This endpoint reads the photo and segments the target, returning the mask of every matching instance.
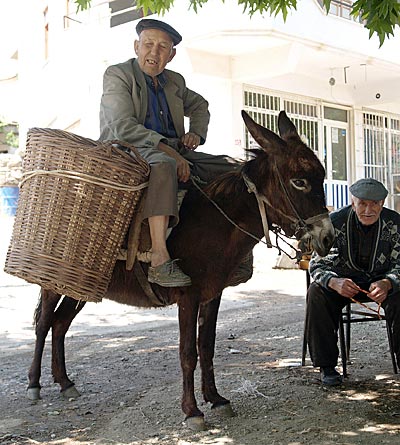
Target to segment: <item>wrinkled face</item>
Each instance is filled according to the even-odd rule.
[[[375,201],[371,200],[365,200],[352,196],[352,207],[356,214],[359,220],[363,225],[368,226],[373,224],[378,221],[380,215],[384,204],[384,200]]]
[[[157,29],[145,29],[140,33],[139,40],[134,41],[134,46],[140,68],[145,73],[153,78],[160,74],[164,69],[168,62],[172,60],[175,55],[176,51],[173,46],[173,42],[170,36],[164,31]]]

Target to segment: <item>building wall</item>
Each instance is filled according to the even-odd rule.
[[[376,38],[368,39],[368,31],[357,23],[323,13],[316,0],[304,0],[298,3],[297,11],[290,12],[285,23],[281,17],[270,17],[266,14],[249,17],[234,0],[219,2],[210,1],[196,14],[188,8],[188,0],[176,0],[175,5],[164,17],[159,17],[178,29],[184,38],[168,68],[181,72],[185,76],[188,86],[209,100],[211,116],[208,139],[202,150],[212,153],[225,153],[239,157],[244,157],[244,129],[240,111],[243,107],[243,92],[246,85],[292,96],[296,95],[307,97],[311,100],[348,108],[351,116],[349,140],[350,144],[351,181],[363,175],[363,161],[364,133],[362,114],[365,108],[400,116],[400,89],[395,87],[400,79],[400,65],[397,59],[400,52],[400,39],[390,39],[380,49]],[[95,0],[90,10],[76,15],[70,12],[66,20],[65,2],[36,1],[27,3],[25,13],[21,21],[25,36],[19,48],[20,130],[22,142],[27,128],[34,126],[66,129],[81,135],[95,139],[99,136],[98,119],[99,104],[102,90],[102,75],[108,65],[126,60],[134,56],[135,21],[110,28],[110,12],[107,3]],[[49,24],[47,55],[46,59],[45,30],[45,23]],[[331,76],[336,80],[334,86],[328,83]]]

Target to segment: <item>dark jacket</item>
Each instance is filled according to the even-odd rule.
[[[391,292],[396,292],[400,290],[400,216],[397,212],[383,207],[378,223],[377,235],[374,240],[368,269],[364,270],[357,266],[355,259],[355,254],[352,250],[352,232],[353,222],[356,215],[350,205],[331,214],[330,217],[335,230],[335,241],[327,257],[320,257],[314,254],[310,262],[310,273],[315,282],[326,288],[331,277],[349,278],[358,283],[369,283],[378,279],[387,278],[391,281],[393,288]]]

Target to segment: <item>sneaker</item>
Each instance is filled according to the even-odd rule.
[[[343,378],[340,374],[335,368],[336,367],[322,367],[321,369],[320,367],[321,376],[321,380],[324,385],[329,386],[337,386],[342,384],[343,382]]]
[[[170,260],[158,266],[154,267],[149,266],[148,273],[148,281],[151,283],[157,284],[163,287],[176,287],[191,286],[191,278],[185,274],[183,272],[176,263],[177,263],[177,259],[174,260]]]
[[[247,255],[246,255],[242,261],[233,272],[229,278],[226,286],[236,286],[242,283],[246,282],[252,277],[253,273],[253,255],[252,251]]]

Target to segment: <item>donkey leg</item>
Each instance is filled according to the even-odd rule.
[[[52,372],[55,383],[59,383],[61,387],[61,392],[65,398],[76,397],[80,395],[76,389],[73,382],[68,377],[65,362],[65,336],[73,320],[85,305],[85,301],[78,301],[69,297],[65,297],[54,314],[54,320],[52,326]]]
[[[180,359],[183,378],[183,390],[181,407],[186,417],[186,423],[189,428],[195,430],[205,430],[204,415],[198,408],[194,392],[194,373],[197,363],[196,330],[197,332],[197,320],[199,305],[193,295],[186,295],[184,301],[179,303],[179,318],[180,340]]]
[[[39,300],[35,313],[34,321],[36,338],[34,354],[33,360],[28,375],[29,381],[27,393],[27,397],[32,400],[36,400],[40,399],[40,391],[41,387],[40,382],[42,358],[46,338],[52,324],[54,315],[54,311],[62,295],[60,295],[48,290],[41,289]]]
[[[232,416],[233,412],[229,400],[223,397],[218,393],[215,382],[213,361],[215,348],[216,328],[218,314],[221,298],[221,294],[217,298],[201,306],[199,317],[199,340],[198,345],[200,360],[200,364],[202,376],[202,392],[205,401],[212,403],[212,408],[220,410],[221,414]]]

